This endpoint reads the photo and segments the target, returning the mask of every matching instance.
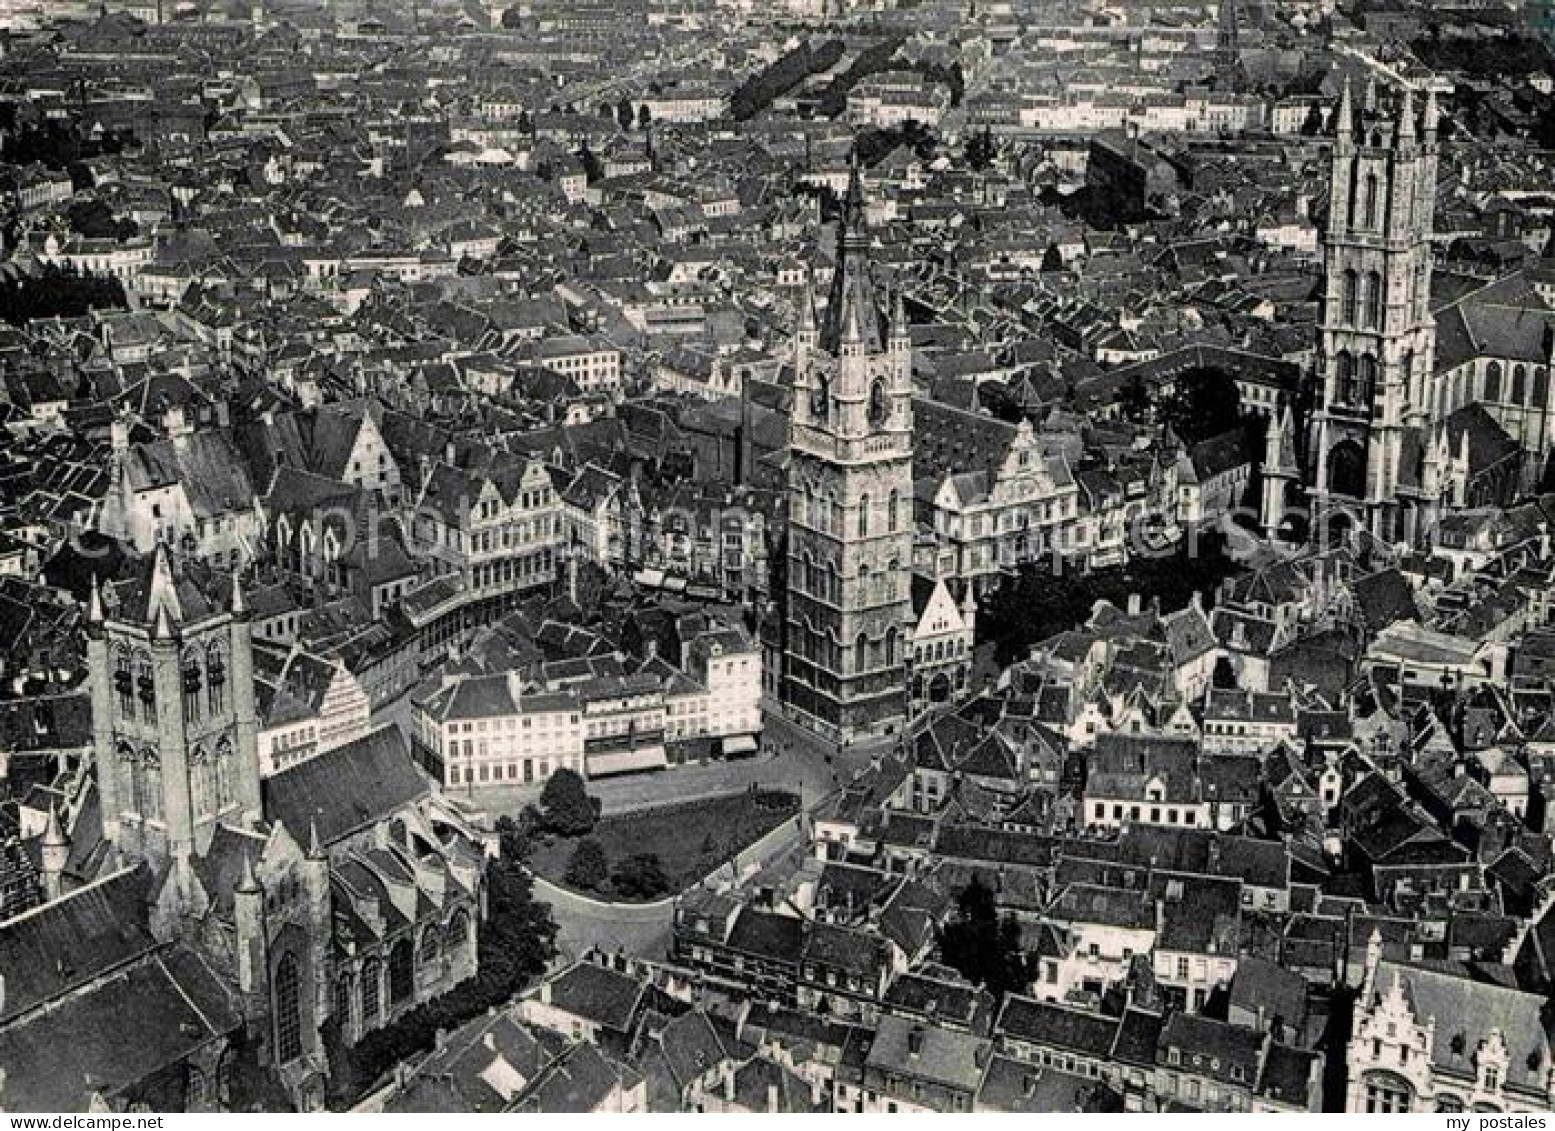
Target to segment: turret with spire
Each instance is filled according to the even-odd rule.
[[[50,901],[59,899],[63,894],[63,879],[71,848],[70,839],[63,830],[56,807],[51,803],[48,808],[47,824],[41,844],[40,859],[42,878],[46,899]]]
[[[1291,409],[1287,403],[1279,414],[1270,418],[1266,431],[1262,475],[1261,525],[1268,537],[1275,539],[1284,521],[1289,485],[1299,479],[1300,471],[1294,447],[1294,427]]]

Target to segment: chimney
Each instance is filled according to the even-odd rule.
[[[1132,617],[1140,615],[1142,608],[1142,600],[1141,596],[1137,591],[1129,594],[1127,601],[1127,614]]]
[[[767,1085],[767,1113],[774,1114],[778,1113],[780,1109],[779,1100],[779,1090],[775,1083]]]
[[[908,1032],[908,1053],[911,1058],[916,1058],[922,1055],[924,1032],[921,1026],[915,1026]]]

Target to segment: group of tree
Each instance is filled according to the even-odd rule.
[[[73,201],[66,210],[66,218],[71,230],[85,237],[124,240],[130,239],[139,234],[138,226],[133,219],[118,217],[103,201],[92,199]]]
[[[1411,49],[1425,65],[1435,71],[1460,72],[1474,77],[1500,79],[1513,76],[1519,77],[1541,72],[1555,75],[1555,56],[1550,47],[1536,36],[1513,33],[1490,37],[1478,36],[1467,37],[1442,35],[1439,25],[1433,33],[1412,42]]]
[[[993,138],[990,127],[985,126],[984,130],[973,133],[969,138],[964,149],[964,155],[967,166],[976,172],[989,169],[997,155],[997,146]]]
[[[330,1106],[347,1107],[367,1092],[393,1067],[434,1047],[438,1035],[510,1000],[547,967],[555,953],[556,926],[548,904],[534,901],[531,881],[522,864],[526,847],[523,830],[508,817],[497,822],[502,854],[487,866],[487,916],[477,927],[478,973],[434,1000],[411,1010],[391,1024],[370,1033],[355,1045],[347,1047],[333,1018],[320,1028],[329,1062]]]
[[[939,945],[941,957],[946,964],[999,998],[1007,993],[1024,991],[1031,980],[1031,962],[1023,946],[1019,924],[1010,913],[999,917],[993,891],[975,877],[958,895],[956,913],[940,932]]]
[[[940,143],[931,129],[920,122],[910,119],[897,126],[888,128],[869,127],[856,134],[854,145],[855,156],[862,166],[867,168],[874,165],[902,145],[908,145],[920,159],[926,160],[932,157]]]
[[[1137,376],[1124,384],[1119,396],[1124,411],[1133,418],[1148,417],[1163,426],[1170,426],[1180,441],[1190,446],[1232,430],[1246,422],[1241,407],[1241,397],[1233,374],[1219,367],[1205,366],[1190,369],[1169,380],[1148,385]]]
[[[79,162],[98,156],[121,152],[129,138],[119,132],[111,131],[90,137],[83,136],[77,124],[69,119],[49,119],[39,122],[18,122],[13,108],[9,113],[0,113],[0,164],[23,166],[38,163],[54,169],[69,170],[77,189],[89,180],[79,166]]]
[[[775,100],[796,87],[809,75],[822,72],[833,66],[843,57],[844,45],[840,39],[830,39],[816,46],[807,39],[741,83],[730,97],[730,114],[737,121],[746,121],[770,107]]]
[[[123,308],[127,305],[123,288],[117,279],[79,273],[69,266],[48,265],[35,275],[18,275],[0,280],[0,319],[14,326],[21,326],[34,318],[77,318],[94,309]]]
[[[1216,529],[1202,531],[1163,552],[1152,552],[1153,529],[1141,528],[1127,564],[1084,572],[1072,565],[1044,560],[1023,565],[982,598],[977,618],[978,642],[994,645],[994,659],[1001,667],[1026,656],[1033,645],[1083,622],[1096,602],[1105,599],[1122,608],[1134,593],[1147,593],[1159,597],[1163,613],[1185,608],[1196,591],[1207,599],[1217,591],[1222,580],[1244,569],[1230,554],[1226,536]]]
[[[588,794],[582,777],[574,771],[565,767],[557,770],[548,778],[540,794],[537,812],[538,829],[565,837],[582,837],[592,831],[598,820],[601,809],[600,801]]]
[[[659,857],[652,853],[633,853],[611,867],[606,847],[596,838],[589,836],[579,840],[574,849],[563,878],[568,886],[581,891],[592,892],[634,900],[647,900],[657,898],[672,890],[672,882]]]
[[[897,53],[905,40],[903,36],[894,33],[860,51],[847,68],[833,79],[821,93],[817,107],[820,113],[832,118],[839,117],[846,109],[848,96],[857,84],[867,76],[892,68]]]

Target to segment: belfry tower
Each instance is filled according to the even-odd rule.
[[[1428,94],[1421,112],[1407,87],[1385,106],[1370,82],[1362,106],[1354,107],[1347,83],[1335,114],[1328,215],[1324,236],[1325,282],[1319,333],[1318,366],[1321,394],[1314,421],[1315,461],[1312,494],[1319,523],[1361,524],[1384,541],[1412,541],[1419,527],[1424,461],[1433,440],[1428,386],[1434,363],[1434,323],[1429,302],[1432,262],[1430,242],[1436,183],[1438,112],[1434,92]]]
[[[235,577],[230,599],[214,605],[192,581],[182,576],[168,549],[160,544],[142,575],[116,588],[111,609],[95,582],[89,605],[88,644],[96,766],[104,836],[131,856],[180,864],[205,851],[217,822],[250,828],[262,815],[249,615]]]
[[[789,509],[785,611],[787,650],[781,688],[782,700],[800,723],[839,743],[900,728],[907,716],[906,641],[911,628],[911,570],[914,533],[912,456],[913,422],[911,345],[900,295],[886,313],[870,270],[862,188],[856,167],[844,205],[836,263],[824,314],[816,312],[813,287],[804,296],[795,346],[788,481]]]

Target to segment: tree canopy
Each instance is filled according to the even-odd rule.
[[[617,864],[611,875],[611,881],[614,891],[623,897],[635,899],[653,899],[663,895],[671,889],[672,885],[659,857],[652,853],[636,853]]]
[[[982,986],[997,996],[1012,992],[1024,992],[1030,981],[1030,960],[1023,950],[1019,925],[1011,915],[998,916],[992,889],[975,878],[959,894],[956,913],[940,934],[940,948],[942,960],[972,982]]]
[[[546,782],[539,799],[539,809],[543,827],[548,831],[565,836],[581,836],[592,830],[598,818],[599,806],[597,800],[588,795],[583,779],[575,771],[564,767],[554,772]]]
[[[563,879],[569,886],[586,891],[597,890],[609,876],[609,863],[606,851],[600,841],[592,837],[585,837],[577,843]]]

